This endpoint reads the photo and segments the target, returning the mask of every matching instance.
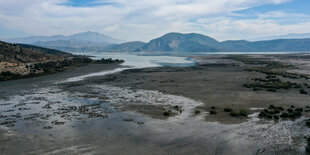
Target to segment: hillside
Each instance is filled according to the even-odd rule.
[[[62,71],[70,67],[84,64],[93,63],[99,63],[103,64],[110,63],[122,63],[122,60],[113,60],[109,59],[93,60],[89,58],[83,56],[75,55],[63,52],[57,50],[39,47],[30,45],[22,44],[12,44],[0,41],[0,81],[8,80],[17,79],[36,76]]]
[[[138,41],[134,41],[132,42],[128,42],[120,44],[112,45],[110,46],[105,48],[105,51],[122,52],[123,51],[129,52],[133,52],[137,49],[142,48],[146,43]]]
[[[220,50],[220,48],[218,47],[220,43],[214,39],[200,34],[192,33],[188,34],[174,33],[169,33],[165,35],[156,39],[152,40],[140,49],[142,51],[169,51],[188,52],[209,51],[215,51],[215,52]]]
[[[41,62],[49,60],[56,60],[63,59],[67,57],[72,56],[72,54],[66,53],[56,50],[50,49],[34,46],[22,44],[11,44],[3,42],[0,41],[0,60],[1,62],[20,63],[26,63]]]

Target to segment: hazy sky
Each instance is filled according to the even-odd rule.
[[[195,32],[204,34],[215,38],[219,40],[234,39],[245,39],[258,38],[266,36],[279,35],[291,33],[310,33],[310,0],[0,0],[0,38],[6,38],[19,37],[31,35],[51,35],[62,34],[67,35],[80,32],[89,31],[95,31],[121,39],[129,41],[136,40],[146,41],[162,35],[168,32]]]

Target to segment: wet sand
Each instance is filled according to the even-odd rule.
[[[244,121],[244,119],[229,117],[227,113],[223,112],[223,108],[232,108],[233,110],[246,109],[251,113],[256,111],[249,108],[268,108],[269,105],[288,107],[292,105],[303,107],[309,105],[310,95],[299,94],[299,88],[286,90],[281,89],[276,92],[262,91],[253,91],[245,87],[242,85],[252,80],[250,79],[263,77],[267,76],[262,73],[245,71],[248,67],[253,67],[253,65],[248,65],[236,60],[227,59],[226,56],[201,56],[199,57],[195,57],[200,64],[196,66],[188,67],[161,67],[129,70],[115,74],[106,76],[96,80],[91,80],[92,82],[99,83],[103,83],[120,87],[128,87],[135,89],[157,90],[163,93],[178,95],[190,98],[203,103],[203,105],[196,108],[206,112],[210,111],[213,105],[217,110],[218,114],[205,117],[206,121],[218,121],[224,123],[235,123]],[[268,55],[265,57],[275,57],[282,61],[290,64],[297,61],[294,57],[289,59],[288,56]],[[280,78],[284,81],[290,81],[300,83],[309,83],[309,80],[301,79]],[[302,63],[296,63],[296,67],[307,66],[306,62],[310,65],[310,60],[307,56]],[[294,69],[295,72],[303,72],[303,70],[307,71],[310,68]],[[256,57],[261,57],[261,55],[256,55]]]
[[[266,108],[270,104],[286,106],[304,106],[308,104],[310,95],[299,94],[298,89],[280,90],[276,92],[258,91],[243,87],[244,83],[251,82],[253,78],[266,76],[262,73],[245,71],[250,65],[220,56],[200,56],[195,58],[200,64],[192,67],[159,67],[127,70],[114,74],[89,78],[74,82],[65,82],[69,78],[103,70],[112,70],[120,66],[87,66],[73,70],[42,77],[0,83],[1,90],[0,103],[0,153],[5,154],[110,154],[239,154],[245,154],[304,154],[305,138],[310,132],[309,128],[305,126],[306,115],[296,120],[282,120],[278,121],[259,119],[257,111],[250,108]],[[245,108],[251,113],[248,117],[232,117],[227,113],[223,112],[223,107],[230,107],[235,110]],[[216,115],[210,115],[211,106],[215,106]],[[304,79],[288,79],[301,83],[308,82]],[[288,61],[287,57],[276,57],[282,61]],[[167,110],[171,111],[171,115],[162,115]],[[197,109],[200,113],[194,114]],[[304,62],[301,66],[307,66]],[[290,71],[295,72],[296,69]]]

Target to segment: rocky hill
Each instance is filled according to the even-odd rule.
[[[62,71],[70,67],[84,64],[93,63],[104,63],[102,64],[111,63],[121,63],[124,61],[118,60],[105,59],[99,60],[93,60],[84,56],[75,55],[68,53],[63,52],[56,50],[45,48],[30,45],[22,44],[12,44],[0,41],[0,81],[16,79],[36,76],[53,73],[55,72]]]

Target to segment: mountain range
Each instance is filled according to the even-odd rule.
[[[68,36],[62,36],[60,35],[48,37],[32,37],[13,39],[6,41],[18,43],[30,44],[70,52],[86,52],[90,51],[101,52],[169,52],[239,52],[291,52],[310,51],[310,34],[308,39],[306,34],[300,34],[297,36],[292,34],[285,36],[289,38],[294,36],[297,37],[303,37],[306,39],[279,39],[259,41],[231,40],[220,42],[215,39],[208,36],[196,33],[190,33],[186,34],[180,33],[169,33],[152,40],[147,43],[139,41],[135,41],[122,43],[120,40],[95,32],[86,32]]]
[[[145,44],[140,44],[140,48],[132,49],[128,46],[128,51],[145,52],[287,52],[310,51],[310,39],[281,39],[261,41],[254,41],[254,42],[243,40],[236,40],[226,41],[220,42],[210,37],[201,34],[193,33],[184,34],[180,33],[168,33]],[[126,49],[125,47],[122,48]]]
[[[122,41],[106,35],[95,32],[91,32],[89,31],[87,32],[79,33],[67,36],[62,35],[46,36],[33,36],[22,38],[7,39],[4,41],[12,43],[28,44],[50,48],[61,50],[69,52],[73,52],[92,51],[100,51],[104,49],[104,46],[121,43]]]
[[[302,33],[300,34],[292,33],[290,34],[284,35],[280,35],[272,36],[264,37],[253,39],[250,41],[255,41],[268,40],[283,39],[299,39],[310,38],[310,33]]]

